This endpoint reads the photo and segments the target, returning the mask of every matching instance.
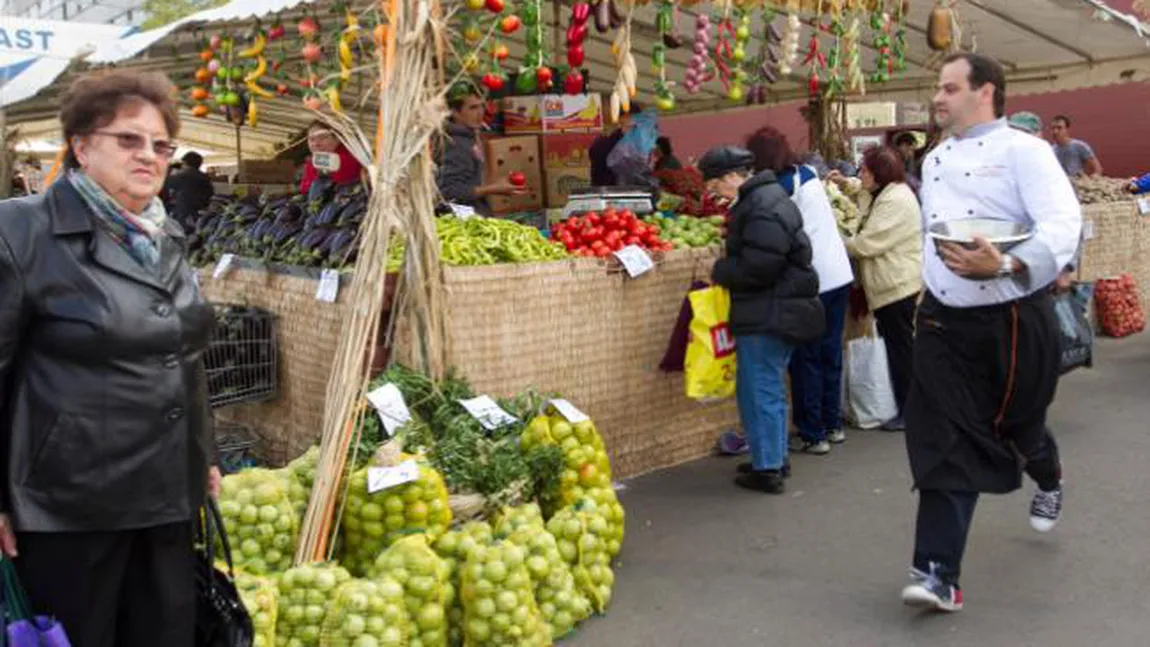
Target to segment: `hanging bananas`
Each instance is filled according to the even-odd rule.
[[[252,45],[238,53],[241,58],[254,58],[262,55],[267,45],[267,35],[264,30],[260,29],[256,31]]]
[[[254,127],[257,125],[259,114],[256,101],[254,97],[250,97],[249,100],[247,112],[247,120],[249,126]]]

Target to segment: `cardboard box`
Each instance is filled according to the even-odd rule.
[[[246,183],[269,184],[282,183],[289,184],[294,182],[296,166],[291,160],[241,160],[239,165],[238,172],[241,181]]]
[[[503,115],[503,129],[506,134],[536,134],[541,133],[543,129],[541,96],[528,96],[526,97],[507,97],[503,99],[502,107]]]
[[[525,194],[514,196],[490,196],[488,200],[493,212],[498,214],[535,210],[543,208],[545,186],[543,180],[539,140],[537,136],[515,136],[486,139],[485,144],[487,171],[487,183],[499,179],[506,179],[511,172],[516,171],[523,172],[527,179]]]
[[[545,169],[580,168],[590,169],[589,149],[599,135],[594,133],[564,133],[562,134],[548,134],[543,137],[544,160],[543,165]]]
[[[567,95],[563,93],[542,96],[542,110],[543,132],[567,132],[571,131],[596,132],[602,131],[604,118],[602,100],[600,94]]]
[[[560,209],[564,207],[572,190],[589,186],[591,177],[590,168],[563,167],[559,168],[545,168],[545,173],[547,188],[547,207],[554,209]]]

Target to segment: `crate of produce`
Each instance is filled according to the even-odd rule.
[[[209,404],[214,408],[245,402],[255,402],[273,399],[277,396],[277,349],[275,315],[263,309],[232,304],[215,304],[216,324],[204,360],[207,379]]]

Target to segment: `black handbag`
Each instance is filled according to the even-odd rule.
[[[234,572],[231,552],[224,525],[216,503],[209,497],[204,507],[199,529],[200,541],[196,556],[197,613],[195,634],[197,647],[252,647],[254,639],[254,630],[252,621],[240,598],[234,582]],[[228,570],[225,574],[214,566],[215,541],[217,537],[222,548]]]

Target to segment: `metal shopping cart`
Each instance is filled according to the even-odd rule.
[[[258,402],[274,399],[278,394],[278,354],[275,315],[263,309],[236,304],[214,304],[216,324],[204,358],[209,404],[213,410],[236,404]],[[231,473],[255,464],[254,448],[257,441],[249,426],[233,421],[225,421],[216,416],[216,441],[220,456],[220,468],[225,473]]]

